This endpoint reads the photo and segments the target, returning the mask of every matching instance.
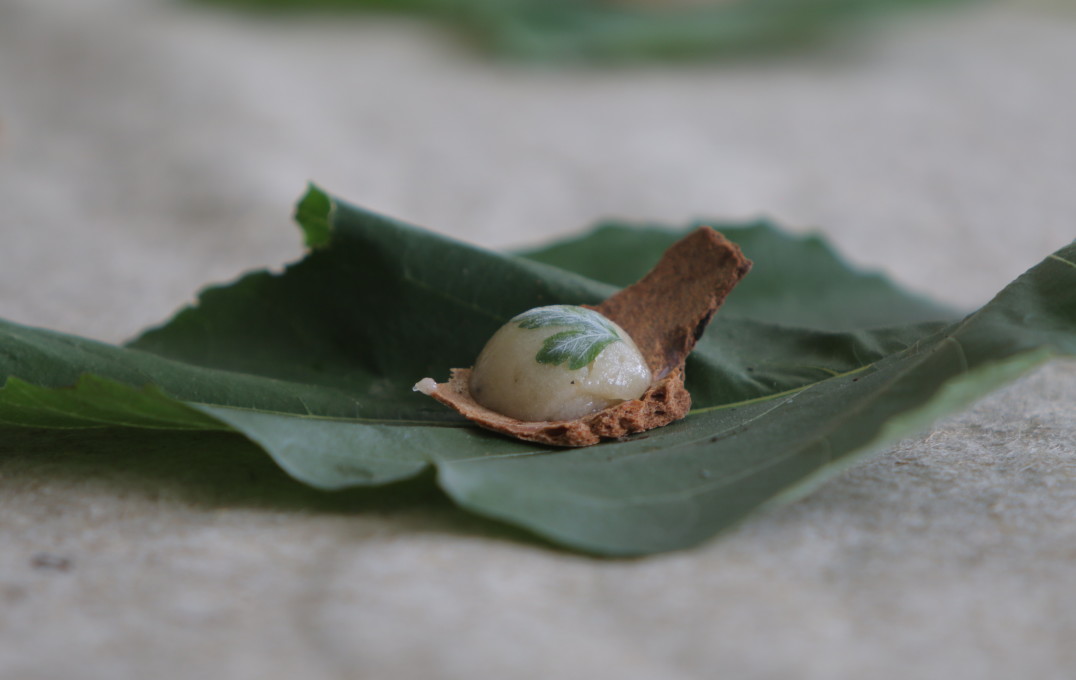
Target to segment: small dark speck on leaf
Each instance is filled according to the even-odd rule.
[[[576,385],[576,381],[572,380],[571,382],[570,380],[570,384],[574,385],[575,383]]]
[[[754,371],[754,367],[747,367],[746,370],[748,372],[752,372]]]
[[[31,565],[34,569],[66,572],[70,570],[72,566],[72,560],[66,557],[49,553],[38,553],[33,556],[31,560]]]
[[[859,378],[857,377],[852,379],[852,382],[858,382]]]

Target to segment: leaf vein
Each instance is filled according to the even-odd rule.
[[[1076,263],[1075,263],[1056,254],[1050,254],[1047,259],[1052,259],[1058,261],[1071,267],[1076,269]]]

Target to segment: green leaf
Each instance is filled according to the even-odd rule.
[[[783,325],[824,330],[852,330],[888,325],[949,320],[961,315],[956,311],[902,289],[878,273],[860,272],[849,265],[818,235],[796,236],[783,232],[768,220],[759,220],[746,225],[702,220],[689,227],[712,226],[738,245],[754,264],[750,274],[734,290],[721,309],[722,318],[734,316]],[[582,236],[520,253],[529,259],[555,266],[622,288],[641,278],[671,244],[685,233],[651,225],[628,225],[607,223]]]
[[[769,224],[719,225],[755,258],[759,282],[737,289],[687,362],[694,410],[681,422],[622,441],[576,450],[544,449],[474,428],[458,416],[410,389],[416,380],[470,364],[490,335],[521,308],[597,303],[647,268],[680,232],[607,226],[588,236],[520,257],[467,246],[349,205],[311,187],[296,213],[312,251],[281,273],[257,272],[203,292],[196,304],[123,348],[0,321],[0,424],[30,428],[75,428],[109,433],[116,426],[172,437],[175,430],[237,432],[264,451],[292,477],[320,490],[380,485],[436,473],[437,482],[461,507],[520,526],[559,544],[598,554],[631,555],[684,548],[706,539],[760,508],[805,492],[840,468],[958,408],[1052,357],[1076,354],[1076,245],[1062,249],[1022,276],[981,309],[962,320],[883,281],[848,269],[820,240],[786,237]]]
[[[567,329],[547,338],[535,358],[538,363],[556,365],[567,362],[571,370],[578,370],[595,360],[602,350],[610,344],[621,340],[615,327],[599,313],[579,306],[563,305],[554,305],[529,310],[512,319],[520,328],[533,329],[549,327],[563,327]]]

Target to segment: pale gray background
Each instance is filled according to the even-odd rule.
[[[758,62],[566,71],[488,63],[434,28],[402,20],[257,20],[144,0],[3,0],[0,11],[0,317],[117,342],[168,315],[204,283],[296,259],[302,248],[288,215],[308,179],[363,205],[486,246],[533,244],[611,216],[681,223],[702,215],[731,218],[770,214],[796,231],[820,230],[860,266],[883,269],[908,287],[969,308],[1073,238],[1076,212],[1076,15],[1063,3],[1011,3],[908,19],[806,55]],[[548,549],[455,511],[435,497],[359,499],[350,513],[290,484],[257,458],[215,462],[202,453],[154,455],[154,444],[118,460],[76,436],[31,449],[0,448],[0,677],[7,678],[671,678],[1076,678],[1076,363],[1056,363],[840,477],[804,501],[763,515],[693,551],[631,561],[601,561]]]

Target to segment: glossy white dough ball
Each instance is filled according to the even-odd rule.
[[[556,306],[532,310],[516,317],[503,326],[491,337],[477,359],[470,380],[471,395],[480,404],[496,412],[524,421],[570,420],[591,414],[624,401],[638,398],[650,387],[652,376],[643,356],[628,334],[616,324],[595,312],[578,307]],[[543,310],[568,311],[573,314],[593,315],[591,323],[598,323],[618,337],[604,346],[592,361],[573,370],[570,361],[541,363],[538,358],[550,337],[574,327],[570,324],[520,327],[520,318]]]

